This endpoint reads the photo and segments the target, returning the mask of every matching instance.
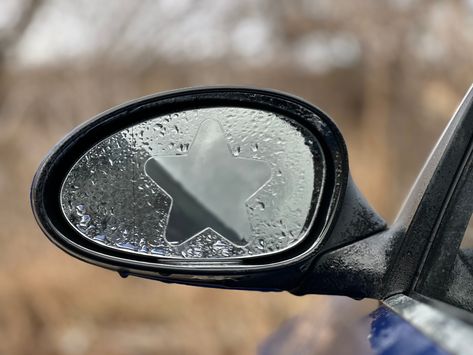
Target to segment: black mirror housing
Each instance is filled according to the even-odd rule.
[[[31,203],[36,220],[48,238],[66,252],[84,261],[119,272],[123,276],[133,275],[162,281],[214,287],[275,291],[287,290],[302,293],[300,286],[306,278],[317,277],[310,273],[325,253],[384,230],[387,226],[361,195],[350,177],[346,147],[339,130],[325,113],[305,101],[280,92],[248,88],[217,87],[181,90],[149,96],[112,109],[99,115],[75,130],[55,146],[39,167],[32,184]],[[211,187],[200,188],[206,171],[211,171]],[[227,200],[244,195],[244,204],[233,204]],[[209,156],[209,148],[228,145]],[[212,187],[225,191],[212,195]],[[214,161],[223,167],[212,171]],[[237,164],[245,167],[231,173]],[[260,183],[250,187],[259,178]]]

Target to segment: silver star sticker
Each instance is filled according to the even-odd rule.
[[[251,231],[247,209],[247,201],[259,191],[269,180],[271,176],[270,166],[266,163],[260,160],[238,157],[233,155],[224,135],[223,129],[216,120],[207,120],[202,123],[190,148],[187,155],[150,158],[145,165],[145,172],[158,186],[168,194],[172,201],[170,209],[166,231],[166,240],[172,244],[180,244],[208,229],[212,230],[228,240],[238,245],[246,245],[251,237]]]

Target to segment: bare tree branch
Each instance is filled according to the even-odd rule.
[[[0,60],[4,60],[5,56],[24,34],[32,22],[35,16],[45,0],[29,0],[25,1],[19,16],[18,20],[9,28],[0,33]]]

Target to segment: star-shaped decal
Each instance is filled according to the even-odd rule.
[[[187,154],[183,155],[152,157],[145,163],[145,172],[172,199],[167,225],[165,239],[172,244],[180,244],[208,229],[212,230],[228,240],[238,245],[244,245],[248,243],[251,235],[251,230],[247,208],[247,201],[261,189],[271,178],[270,166],[265,162],[260,160],[238,157],[233,154],[227,142],[222,128],[216,120],[206,120],[201,125]]]

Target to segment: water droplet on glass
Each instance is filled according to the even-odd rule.
[[[118,247],[123,249],[134,250],[136,249],[135,245],[130,242],[126,241],[122,242],[117,244]]]
[[[227,246],[220,240],[218,240],[214,243],[213,243],[212,247],[213,249],[219,251],[217,250],[221,250],[225,248]]]
[[[183,154],[187,153],[189,146],[189,144],[180,144],[177,149],[178,153]]]
[[[77,215],[81,216],[84,215],[84,214],[86,210],[85,206],[82,204],[76,206],[76,211]]]
[[[158,246],[159,247],[152,248],[150,252],[153,254],[160,256],[165,256],[166,254],[166,249],[164,247]]]
[[[101,234],[94,236],[93,239],[101,242],[104,242],[106,238],[105,235]]]
[[[87,227],[90,222],[91,218],[90,215],[84,214],[81,218],[80,223],[79,221],[79,226],[82,227]]]

